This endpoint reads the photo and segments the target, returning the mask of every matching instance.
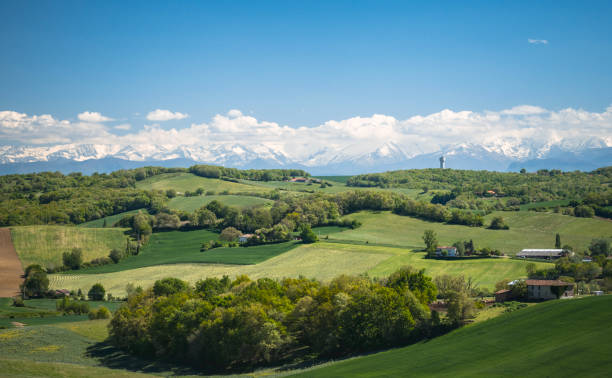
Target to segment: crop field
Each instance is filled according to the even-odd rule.
[[[43,266],[62,266],[62,253],[77,247],[82,249],[84,261],[89,261],[95,258],[107,256],[112,249],[125,249],[126,241],[125,229],[115,228],[88,228],[69,226],[20,226],[11,228],[11,234],[14,246],[24,268],[31,264],[37,263]]]
[[[356,219],[364,223],[360,228],[329,235],[330,240],[377,243],[417,248],[424,248],[422,237],[425,230],[430,229],[435,230],[440,245],[452,245],[455,241],[472,239],[477,247],[489,247],[498,249],[507,254],[513,255],[525,248],[554,248],[556,232],[560,234],[562,243],[571,245],[575,250],[582,251],[586,249],[593,238],[612,238],[612,222],[594,218],[580,218],[551,213],[517,212],[495,212],[485,217],[485,225],[488,225],[493,216],[502,216],[511,229],[507,230],[490,230],[483,227],[472,227],[425,221],[410,217],[400,216],[386,212],[360,212],[346,217],[350,219]]]
[[[235,276],[245,274],[252,278],[270,277],[277,278],[302,276],[324,280],[329,280],[341,274],[358,274],[367,273],[373,276],[385,276],[404,265],[411,265],[418,269],[425,268],[427,274],[433,275],[444,274],[463,274],[474,278],[475,282],[481,286],[492,289],[496,282],[504,278],[517,278],[525,276],[525,261],[506,259],[476,259],[465,261],[452,261],[423,259],[424,254],[412,252],[408,249],[320,242],[308,245],[303,245],[254,265],[190,264],[180,264],[156,266],[97,274],[63,274],[50,275],[50,286],[54,288],[65,288],[69,289],[88,288],[95,283],[99,282],[115,295],[124,295],[126,284],[132,283],[147,287],[152,285],[156,280],[167,277],[177,277],[193,283],[202,278],[210,277]],[[548,263],[536,263],[546,267]]]
[[[213,191],[217,194],[227,190],[230,194],[241,192],[266,192],[270,190],[261,186],[249,185],[216,179],[200,177],[190,173],[167,173],[148,178],[137,183],[137,188],[147,190],[162,190],[173,189],[180,193],[187,191],[192,192],[202,187],[205,191]]]
[[[139,210],[133,210],[121,213],[120,213],[102,218],[95,220],[79,224],[77,227],[96,228],[100,228],[104,227],[104,222],[106,219],[107,227],[112,227],[114,223],[115,223],[122,219],[124,216],[138,213]],[[144,209],[140,209],[145,212],[147,211]]]
[[[157,265],[167,264],[190,263],[233,264],[255,264],[294,248],[297,244],[292,242],[246,247],[224,247],[212,249],[204,252],[200,252],[201,243],[218,239],[218,234],[205,230],[196,230],[192,231],[173,231],[156,233],[152,234],[149,241],[141,251],[139,255],[130,256],[116,264],[110,264],[81,270],[65,272],[61,274],[75,275],[108,273]]]
[[[456,330],[446,335],[406,347],[333,363],[301,372],[296,376],[315,377],[415,376],[442,377],[496,377],[500,376],[515,377],[558,377],[565,376],[598,377],[608,376],[612,370],[612,361],[609,357],[612,352],[612,327],[602,325],[607,324],[612,310],[612,295],[569,300],[551,301],[539,304]]]
[[[228,206],[243,208],[265,205],[270,205],[274,203],[274,201],[264,198],[251,196],[233,195],[211,195],[205,196],[199,196],[185,197],[181,196],[173,198],[168,202],[168,207],[171,209],[192,212],[206,205],[214,200],[216,200]]]

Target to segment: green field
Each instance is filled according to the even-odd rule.
[[[156,233],[152,234],[148,242],[141,251],[139,255],[130,256],[116,264],[111,264],[75,271],[69,271],[62,274],[74,275],[108,273],[157,265],[167,264],[188,263],[243,264],[255,264],[294,248],[296,243],[292,242],[246,247],[224,247],[212,249],[201,253],[200,248],[203,242],[218,239],[218,234],[205,230],[194,230],[192,231],[173,231]]]
[[[11,228],[11,236],[18,255],[24,268],[30,264],[38,263],[44,267],[53,266],[62,266],[62,253],[77,247],[82,249],[84,261],[89,261],[95,258],[107,256],[112,249],[125,249],[126,241],[125,229],[115,228],[86,228],[70,226],[20,226]]]
[[[612,295],[571,300],[549,301],[456,330],[446,335],[406,347],[329,364],[325,366],[301,372],[296,376],[315,377],[376,377],[390,376],[445,377],[606,377],[612,370],[612,328],[608,325],[612,307]]]
[[[266,204],[270,205],[274,203],[274,201],[260,197],[235,195],[210,195],[206,196],[199,196],[185,197],[181,196],[173,198],[168,202],[169,209],[193,212],[212,201],[216,200],[228,206],[233,206],[241,208],[253,207]]]
[[[135,214],[142,210],[146,213],[146,209],[141,209],[137,210],[133,210],[109,216],[95,220],[87,222],[77,225],[77,227],[95,228],[99,228],[103,227],[105,219],[107,223],[107,227],[112,227],[113,224],[117,222],[125,216],[128,215]]]
[[[151,286],[156,280],[166,277],[177,277],[193,283],[202,278],[208,277],[235,276],[245,274],[253,278],[269,277],[276,278],[305,276],[324,280],[329,280],[341,274],[358,274],[367,273],[373,276],[385,276],[406,264],[426,269],[426,273],[431,275],[448,274],[462,274],[472,277],[477,285],[492,289],[495,283],[504,278],[517,278],[525,276],[525,261],[506,259],[472,259],[465,261],[452,261],[424,259],[424,254],[413,252],[407,249],[376,246],[367,246],[321,242],[308,245],[303,245],[254,265],[190,264],[161,265],[99,274],[81,274],[85,271],[74,274],[58,274],[50,275],[50,285],[54,288],[65,288],[69,289],[88,288],[95,283],[100,282],[115,295],[125,295],[125,286],[130,282],[146,287]],[[547,267],[548,263],[536,263],[540,267]]]
[[[424,221],[412,217],[400,216],[386,212],[360,212],[346,217],[350,219],[356,219],[364,224],[359,228],[329,235],[330,240],[387,244],[408,247],[424,248],[422,237],[425,230],[432,229],[437,233],[439,245],[452,245],[455,241],[472,239],[477,247],[489,247],[497,249],[512,256],[524,248],[554,248],[555,234],[559,232],[563,244],[569,244],[577,251],[585,251],[593,238],[612,237],[612,222],[594,218],[580,218],[551,213],[517,212],[495,212],[485,217],[486,226],[494,216],[502,216],[511,230],[490,230],[483,227],[472,227]]]
[[[249,185],[241,183],[237,183],[216,179],[200,177],[190,173],[168,173],[150,177],[137,183],[137,188],[147,190],[162,190],[173,189],[180,193],[187,191],[192,192],[202,187],[205,191],[215,191],[217,195],[225,190],[232,194],[240,192],[267,192],[270,190],[261,186]]]
[[[537,202],[526,204],[520,205],[520,211],[524,211],[528,210],[532,208],[547,207],[547,208],[559,206],[568,206],[568,205],[570,201],[568,200],[552,200],[550,201]]]

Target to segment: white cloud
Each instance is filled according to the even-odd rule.
[[[547,44],[549,43],[548,40],[544,39],[533,39],[529,38],[527,40],[529,44]]]
[[[99,123],[102,122],[112,121],[113,119],[102,115],[101,113],[97,112],[93,112],[85,111],[85,112],[78,114],[78,119],[85,122]]]
[[[131,130],[128,124],[117,125],[113,127],[97,124],[56,120],[50,115],[28,115],[11,111],[0,112],[0,140],[5,144],[37,144],[84,143],[124,145],[159,145],[173,147],[184,145],[206,146],[212,143],[235,142],[248,145],[263,145],[273,147],[296,159],[307,160],[318,151],[324,149],[357,152],[391,141],[399,144],[410,154],[433,152],[446,145],[460,143],[502,145],[507,140],[519,141],[527,140],[543,144],[568,139],[591,137],[601,138],[612,146],[612,105],[601,112],[591,112],[581,109],[570,108],[554,111],[531,105],[521,105],[510,108],[494,111],[444,110],[426,115],[418,115],[402,120],[387,115],[377,114],[367,117],[355,117],[342,120],[331,120],[313,127],[292,127],[268,121],[261,121],[236,110],[214,116],[209,122],[193,123],[188,127],[164,129],[156,122],[120,136],[112,131]]]
[[[173,112],[169,110],[155,109],[157,110],[152,111],[147,114],[146,119],[152,121],[159,121],[178,120],[183,119],[188,117],[189,115],[178,112]]]

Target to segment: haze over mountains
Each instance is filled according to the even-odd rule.
[[[262,143],[248,143],[226,142],[173,146],[154,144],[134,144],[128,145],[104,144],[67,144],[51,146],[0,146],[0,174],[51,171],[94,173],[149,165],[172,166],[186,166],[198,163],[213,164],[241,168],[283,168],[288,167],[303,168],[314,174],[352,174],[414,168],[438,168],[438,158],[442,155],[447,156],[447,168],[483,170],[514,171],[524,168],[531,171],[541,169],[582,170],[588,171],[599,167],[612,165],[612,147],[601,137],[583,137],[543,143],[528,139],[504,138],[488,144],[462,143],[447,145],[435,152],[423,152],[418,145],[403,145],[390,141],[378,145],[338,147],[328,146],[317,146],[304,156],[299,156],[278,146]]]

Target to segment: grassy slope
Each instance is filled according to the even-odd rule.
[[[210,276],[220,277],[226,275],[232,277],[242,274],[246,274],[253,278],[268,277],[276,278],[304,276],[327,280],[342,274],[360,274],[365,272],[377,276],[387,275],[403,265],[409,264],[419,268],[425,268],[428,273],[434,275],[445,273],[471,275],[478,284],[490,288],[502,278],[517,278],[525,275],[525,261],[505,259],[484,259],[465,261],[444,261],[423,259],[423,253],[415,253],[405,249],[374,246],[347,245],[336,243],[318,243],[310,245],[303,245],[255,265],[238,265],[180,264],[150,267],[103,274],[88,274],[74,275],[58,274],[49,276],[51,287],[74,289],[89,287],[99,281],[114,295],[123,295],[127,283],[136,283],[145,287],[152,285],[155,280],[166,277],[178,277],[193,283],[199,279]]]
[[[0,356],[0,369],[3,375],[13,377],[73,377],[77,378],[86,377],[155,377],[155,375],[136,373],[124,370],[111,369],[103,367],[96,367],[65,363],[53,363],[14,359],[7,359]]]
[[[172,209],[192,212],[198,209],[212,201],[216,200],[226,205],[243,208],[268,204],[273,204],[274,201],[264,198],[249,196],[225,195],[211,195],[207,196],[201,196],[185,197],[181,196],[171,199],[168,203],[168,207]]]
[[[231,193],[244,192],[267,192],[270,190],[264,187],[231,182],[222,180],[200,177],[190,173],[170,173],[151,177],[137,183],[137,188],[147,190],[161,190],[174,189],[178,192],[183,193],[188,190],[192,192],[202,187],[206,191],[212,190],[218,193],[226,190]]]
[[[193,263],[240,264],[255,264],[292,249],[296,244],[292,242],[249,247],[217,248],[200,253],[201,243],[217,239],[218,234],[205,230],[196,230],[194,231],[174,231],[158,233],[154,233],[139,255],[129,257],[117,264],[112,264],[76,271],[70,271],[64,274],[74,275],[107,273],[164,264]]]
[[[572,300],[550,301],[463,328],[441,337],[407,347],[343,361],[303,372],[299,376],[329,377],[350,376],[354,377],[389,376],[442,376],[463,377],[486,376],[533,377],[588,376],[599,377],[608,376],[612,370],[612,360],[609,356],[612,352],[612,329],[609,325],[609,317],[612,310],[612,295]]]
[[[105,219],[107,223],[107,227],[113,227],[111,226],[122,218],[127,215],[134,214],[138,213],[139,210],[132,210],[125,212],[109,216],[95,220],[87,222],[77,225],[77,227],[95,228],[99,228],[103,227],[104,221]],[[146,209],[141,210],[146,213]]]
[[[57,266],[62,264],[62,253],[76,247],[82,248],[84,262],[99,257],[107,256],[112,248],[125,249],[126,237],[123,229],[115,228],[102,229],[88,228],[81,228],[69,226],[20,226],[11,228],[11,234],[14,245],[23,267],[36,263],[46,266],[52,265]]]
[[[424,247],[422,236],[425,230],[432,229],[437,233],[439,244],[444,245],[451,245],[454,241],[472,239],[477,247],[490,247],[498,249],[507,254],[513,255],[525,248],[554,248],[555,233],[560,233],[563,244],[568,244],[580,251],[585,250],[593,238],[606,237],[612,237],[612,222],[598,219],[579,218],[550,213],[518,212],[495,212],[485,217],[485,224],[489,224],[492,217],[501,215],[509,226],[511,230],[490,230],[483,227],[471,227],[423,221],[415,218],[395,215],[387,212],[378,213],[368,212],[360,212],[347,217],[360,220],[364,225],[356,230],[349,230],[336,234],[330,234],[330,239],[392,244],[400,246]]]

